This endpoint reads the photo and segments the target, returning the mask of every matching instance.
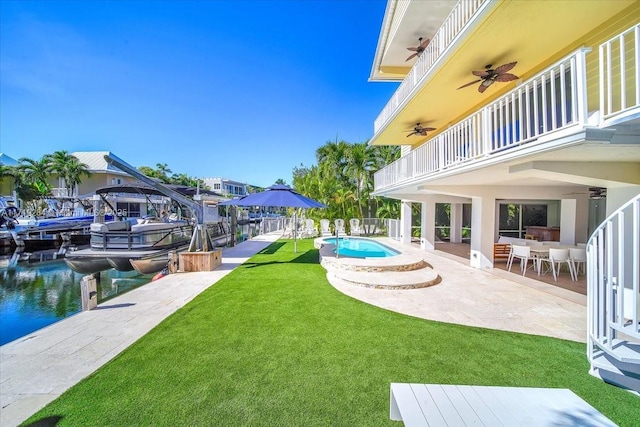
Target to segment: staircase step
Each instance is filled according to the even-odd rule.
[[[639,365],[620,362],[602,351],[598,351],[594,356],[591,365],[590,374],[617,386],[625,388],[640,395],[640,372]]]
[[[398,290],[405,289],[415,289],[422,288],[434,285],[441,281],[440,277],[432,268],[420,268],[422,269],[407,271],[389,271],[377,272],[355,271],[346,271],[331,269],[327,270],[332,276],[352,285],[378,289]]]
[[[606,340],[603,342],[598,344],[602,351],[612,357],[624,363],[640,365],[640,343],[636,343],[625,340],[617,339],[612,339],[612,351],[607,349],[608,344]]]

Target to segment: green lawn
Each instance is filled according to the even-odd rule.
[[[293,242],[276,242],[197,297],[96,373],[73,388],[27,421],[61,418],[58,425],[91,426],[143,425],[304,426],[363,426],[400,425],[389,420],[389,390],[391,382],[439,383],[569,388],[618,424],[632,426],[640,419],[640,398],[589,376],[584,344],[556,339],[420,320],[371,306],[339,293],[328,283],[311,240],[298,241],[298,254],[293,253]]]

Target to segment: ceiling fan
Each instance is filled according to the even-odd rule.
[[[412,54],[404,61],[406,62],[410,60],[415,57],[420,56],[420,55],[426,48],[429,44],[430,43],[430,39],[426,39],[424,42],[422,37],[421,37],[417,40],[419,40],[419,45],[415,47],[409,47],[406,49],[412,51],[416,52]]]
[[[512,63],[505,64],[493,69],[491,64],[485,66],[485,70],[479,71],[472,71],[472,74],[480,78],[479,80],[476,80],[466,84],[458,88],[459,89],[479,83],[478,92],[482,93],[495,82],[507,82],[516,80],[520,77],[507,72],[514,68],[517,62],[510,62]]]
[[[428,132],[436,130],[436,128],[426,127],[421,126],[419,122],[416,125],[407,136],[408,137],[415,135],[427,136]]]
[[[606,198],[607,190],[606,188],[600,187],[589,187],[587,192],[582,191],[582,192],[577,191],[579,192],[564,193],[563,195],[574,195],[589,194],[589,198],[593,200],[598,200]]]

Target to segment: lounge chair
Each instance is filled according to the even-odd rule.
[[[361,232],[359,219],[353,218],[349,220],[350,228],[350,235],[353,236],[360,236]]]
[[[302,237],[306,238],[313,237],[317,236],[318,232],[313,219],[306,219],[304,228],[301,234]]]
[[[330,228],[330,221],[327,219],[322,219],[320,220],[321,232],[321,236],[325,237],[326,236],[331,236],[332,234]]]
[[[346,235],[345,228],[345,223],[344,219],[335,219],[334,221],[335,229],[339,237],[340,236],[344,236]]]

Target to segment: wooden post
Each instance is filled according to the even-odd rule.
[[[96,278],[92,275],[87,275],[82,278],[81,283],[81,296],[82,310],[84,311],[91,310],[97,307],[97,287]]]

